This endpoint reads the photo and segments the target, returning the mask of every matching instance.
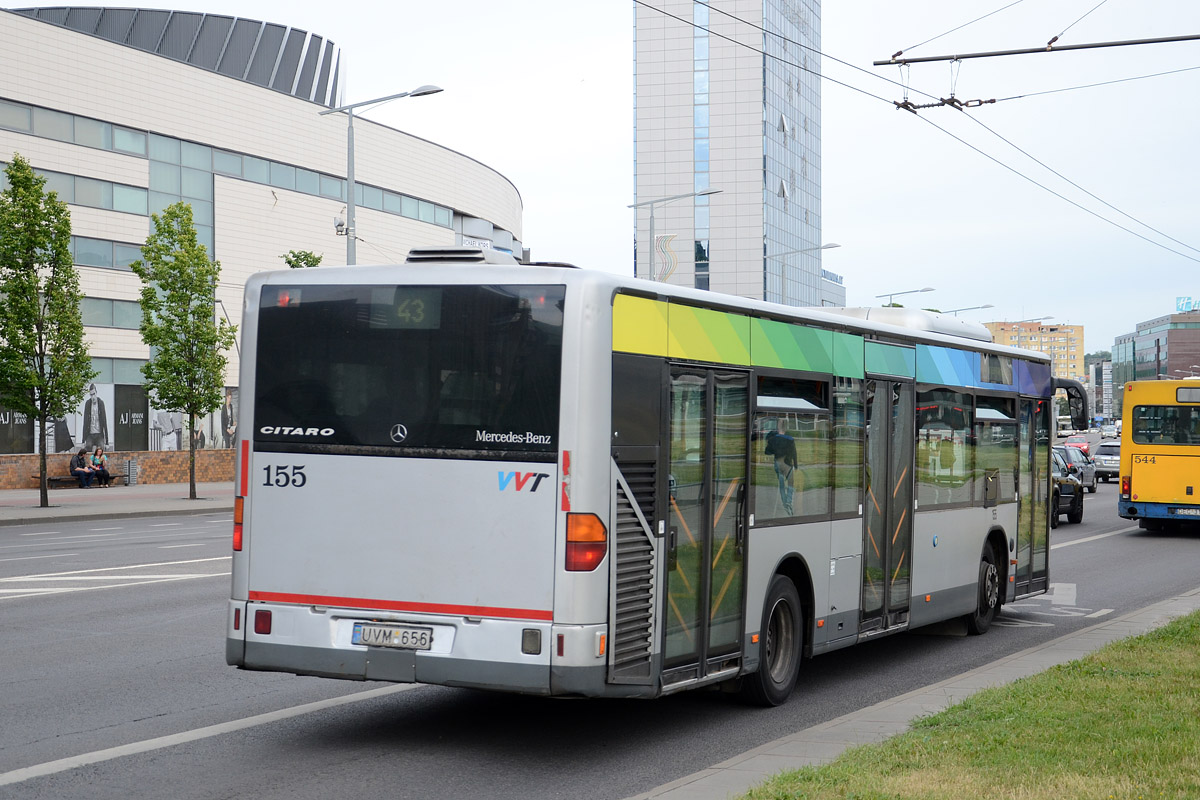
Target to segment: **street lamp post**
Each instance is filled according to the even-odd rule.
[[[934,291],[934,287],[925,287],[920,289],[886,293],[876,296],[876,298],[888,297],[888,306],[893,305],[893,297],[913,293],[920,293]]]
[[[655,222],[654,211],[656,205],[664,205],[677,200],[716,194],[722,191],[718,189],[708,189],[697,192],[688,193],[638,202],[627,206],[634,209],[648,205],[650,209],[649,228],[649,254],[648,277],[652,282],[656,279],[654,264],[654,257],[655,241],[654,236]]]
[[[346,218],[344,234],[347,238],[347,252],[346,261],[347,265],[356,265],[356,230],[355,215],[356,209],[354,163],[354,109],[364,106],[384,103],[405,97],[419,97],[444,91],[439,87],[430,85],[423,85],[413,90],[370,100],[342,106],[320,112],[322,116],[346,111],[348,117],[347,138],[347,193]]]
[[[786,251],[765,256],[763,260],[770,260],[781,259],[787,256],[809,252],[820,251],[842,247],[839,243],[828,243],[823,245]],[[785,275],[781,273],[781,304],[787,304],[786,288],[787,284]],[[784,265],[786,268],[786,261]]]
[[[941,313],[950,313],[957,316],[958,312],[965,311],[993,308],[993,304],[984,304],[984,305],[947,310]]]

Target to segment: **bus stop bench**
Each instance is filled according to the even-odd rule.
[[[79,481],[74,475],[47,475],[47,488],[66,488],[79,487]],[[125,485],[126,474],[122,472],[110,472],[111,485]],[[40,474],[34,474],[30,476],[34,482],[40,481]],[[98,485],[94,481],[92,485]]]

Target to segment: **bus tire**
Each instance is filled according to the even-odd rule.
[[[1055,491],[1052,496],[1052,500],[1049,517],[1050,526],[1052,529],[1057,528],[1059,523],[1060,509],[1059,511],[1060,503],[1059,494]]]
[[[997,615],[1000,607],[1000,576],[996,557],[992,547],[988,544],[983,550],[979,567],[977,594],[977,609],[964,617],[970,635],[981,635],[987,631]]]
[[[1080,524],[1083,520],[1083,495],[1081,486],[1081,490],[1077,495],[1068,514],[1068,521],[1073,524]]]
[[[795,586],[788,577],[777,573],[771,581],[764,606],[761,628],[761,639],[758,671],[744,677],[742,685],[743,696],[750,703],[767,707],[780,705],[788,700],[797,683],[803,648],[804,626],[803,608]]]

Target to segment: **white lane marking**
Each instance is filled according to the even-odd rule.
[[[21,536],[35,536],[56,535],[62,533],[61,531],[50,531],[46,532],[26,533],[18,534]]]
[[[134,586],[210,577],[228,577],[232,573],[207,574],[178,576],[151,580],[146,580],[107,585],[79,587],[61,587],[39,590],[32,589],[16,590],[0,590],[0,593],[7,594],[8,591],[25,591],[27,594],[10,594],[0,597],[0,601],[35,596],[69,593]]]
[[[62,577],[40,577],[6,578],[0,580],[4,582],[24,582],[81,581],[127,580],[162,579],[168,580],[178,578],[183,579],[205,577],[229,573],[165,573],[163,574],[144,574],[113,576],[105,575],[86,575]]]
[[[164,523],[152,524],[148,527],[158,528],[156,527],[165,527],[178,526],[182,524],[178,522],[174,522],[172,523]]]
[[[159,549],[168,549],[189,547],[204,546],[206,543],[201,543],[183,544],[173,545],[159,546]]]
[[[1063,605],[1073,607],[1076,605],[1077,585],[1073,583],[1050,583],[1050,592],[1046,595],[1050,601],[1052,605]]]
[[[205,558],[141,564],[60,572],[26,576],[22,578],[51,577],[93,573],[146,568],[150,567],[173,566],[188,564],[204,563],[216,561],[231,560],[231,555],[221,557],[211,557]],[[21,577],[2,578],[0,581],[8,581],[21,580]]]
[[[1112,613],[1116,609],[1109,608],[1101,609],[1095,612],[1086,615],[1087,618],[1098,618]]]
[[[0,550],[40,547],[49,542],[55,542],[70,541],[77,544],[120,544],[148,539],[159,540],[166,538],[178,538],[188,536],[218,538],[229,534],[184,530],[179,532],[128,532],[124,534],[94,534],[93,536],[113,537],[118,536],[122,538],[110,538],[102,540],[93,539],[89,541],[72,541],[81,537],[68,537],[40,540],[36,543],[31,543],[15,545],[0,545]]]
[[[419,684],[400,684],[292,707],[233,721],[199,728],[174,734],[74,756],[14,770],[0,774],[0,786],[13,784],[131,755],[148,752],[217,736],[286,719],[418,688]]]
[[[29,560],[73,556],[80,555],[77,553],[66,553],[64,554],[44,555],[40,556],[24,557],[0,558],[0,562],[8,561]]]
[[[106,531],[123,530],[123,527],[116,527],[91,528],[90,527],[89,531]]]
[[[1057,544],[1051,545],[1051,550],[1106,538],[1139,530],[1137,526],[1126,528],[1106,533],[1095,535]]]

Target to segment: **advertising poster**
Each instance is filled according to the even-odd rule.
[[[142,451],[148,449],[149,436],[148,419],[149,409],[147,392],[142,385],[115,385],[114,392],[116,421],[114,450],[119,451]]]
[[[32,418],[25,414],[0,407],[0,453],[7,454],[30,453],[34,452],[34,427]]]

